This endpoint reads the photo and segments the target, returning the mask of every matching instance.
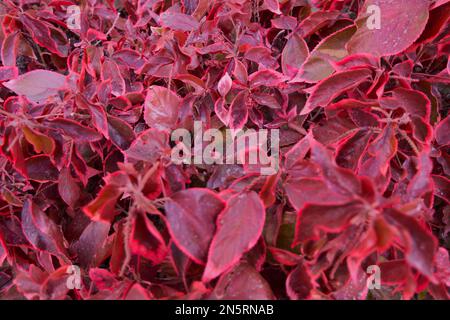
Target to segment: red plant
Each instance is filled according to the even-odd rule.
[[[450,282],[449,245],[450,215],[450,99],[450,37],[449,32],[450,0],[287,0],[146,0],[90,1],[5,0],[0,3],[0,102],[0,151],[1,185],[0,210],[0,299],[318,299],[448,299]],[[176,164],[171,159],[173,130],[183,128],[193,132],[194,121],[201,121],[204,129],[279,129],[281,164],[276,175],[259,175],[251,166],[236,164]],[[368,268],[379,266],[382,287],[368,290]],[[380,10],[380,25],[374,29],[369,23],[374,5]]]

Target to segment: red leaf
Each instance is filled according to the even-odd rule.
[[[289,201],[296,211],[300,210],[307,203],[328,204],[345,202],[347,198],[330,190],[326,183],[322,179],[314,178],[290,178],[285,180],[284,187]]]
[[[250,75],[248,81],[249,79],[250,85],[253,89],[254,88],[261,86],[274,87],[281,85],[281,83],[285,81],[286,79],[282,74],[273,70],[268,69],[264,69],[256,72]]]
[[[301,112],[301,116],[309,113],[316,108],[320,106],[325,107],[335,98],[345,91],[353,88],[369,78],[371,74],[371,71],[367,69],[356,69],[337,73],[323,80],[316,85],[312,91],[304,107]]]
[[[18,71],[17,67],[11,66],[3,66],[1,67],[0,68],[0,82],[13,79],[17,77],[18,75]]]
[[[390,160],[397,154],[398,141],[397,143],[395,128],[391,125],[387,125],[382,132],[368,147],[368,159],[363,162],[359,172],[360,175],[365,175],[374,179],[374,181],[378,182],[377,186],[383,189],[386,187],[384,183],[382,184],[380,180],[388,174]]]
[[[93,123],[96,129],[100,132],[107,138],[109,138],[108,124],[107,119],[107,115],[105,109],[101,105],[93,104],[88,101],[83,96],[79,95],[76,98],[77,104],[87,109],[91,113]]]
[[[69,49],[66,34],[58,29],[54,28],[49,24],[31,17],[29,14],[24,14],[19,17],[21,17],[21,21],[31,34],[34,41],[41,46],[46,48],[51,52],[56,54],[62,57],[66,57]]]
[[[38,155],[29,158],[25,160],[26,173],[29,179],[41,182],[53,181],[57,181],[59,173],[57,169],[53,164],[48,156],[42,155]]]
[[[129,148],[125,152],[127,162],[133,162],[141,160],[146,162],[153,163],[159,159],[160,157],[169,152],[168,136],[166,132],[160,131],[156,129],[149,129],[142,132],[133,142]]]
[[[364,4],[360,11],[359,17],[358,30],[348,44],[347,47],[350,53],[369,53],[378,56],[384,56],[393,55],[401,52],[408,48],[421,34],[425,27],[429,16],[429,1],[425,0],[399,0],[394,3],[388,0],[367,0]],[[368,14],[368,7],[374,5],[378,6],[380,13],[380,27],[379,29],[371,25],[374,13]],[[408,10],[404,10],[407,6]]]
[[[274,300],[274,295],[271,290],[269,285],[263,277],[251,266],[245,263],[241,263],[228,273],[223,275],[219,280],[214,290],[209,298],[215,300]]]
[[[22,129],[25,138],[28,142],[32,144],[36,153],[40,153],[42,152],[48,155],[52,153],[53,152],[55,148],[55,144],[53,140],[47,136],[39,132],[28,127],[24,126]]]
[[[102,81],[106,81],[111,80],[111,94],[115,96],[120,96],[124,95],[126,91],[125,82],[124,78],[122,76],[118,66],[113,60],[107,58],[102,65],[101,70],[101,77]]]
[[[338,147],[336,158],[336,162],[342,167],[350,169],[355,170],[359,167],[361,158],[363,153],[366,149],[369,142],[372,136],[371,132],[367,130],[359,130],[350,138]]]
[[[301,260],[300,256],[289,251],[277,248],[271,247],[270,246],[269,250],[274,259],[279,263],[288,266],[297,266]]]
[[[62,118],[57,118],[50,121],[46,121],[45,123],[48,127],[60,130],[66,135],[72,138],[76,141],[83,142],[90,142],[99,140],[102,138],[100,134],[94,130],[79,124],[73,120],[66,119]]]
[[[297,34],[295,32],[288,41],[285,46],[282,53],[281,61],[282,69],[284,74],[290,77],[294,77],[307,58],[309,54],[309,50],[307,45],[304,39]]]
[[[104,221],[109,222],[113,219],[116,214],[114,210],[115,205],[117,200],[122,193],[117,186],[113,185],[105,185],[98,194],[96,198],[83,208],[84,213],[92,219],[97,221],[100,220]]]
[[[49,98],[58,94],[58,92],[66,88],[66,77],[58,73],[45,70],[33,70],[3,84],[3,85],[17,94],[26,96],[31,101],[38,103],[44,102]]]
[[[111,224],[100,221],[91,221],[83,231],[78,240],[71,245],[71,252],[75,253],[77,257],[77,261],[82,268],[98,267],[108,255],[110,247],[106,244]]]
[[[402,240],[405,250],[406,259],[409,264],[428,277],[432,278],[434,261],[437,250],[437,243],[431,232],[420,225],[418,221],[412,217],[406,215],[399,211],[392,209],[386,209],[383,213],[387,221],[398,229],[398,237]]]
[[[348,55],[348,52],[345,47],[348,41],[357,29],[352,25],[332,34],[325,38],[318,44],[307,58],[293,81],[304,81],[310,83],[315,83],[329,76],[334,72],[334,68],[331,62],[336,62],[342,59]]]
[[[177,94],[166,88],[158,86],[151,86],[148,90],[145,102],[144,118],[147,124],[151,127],[160,130],[169,130],[174,128],[178,118],[178,114],[181,102],[181,100]]]
[[[302,20],[297,29],[298,29],[301,35],[305,38],[316,32],[316,31],[325,26],[340,16],[340,12],[336,11],[317,11],[310,14],[306,19]]]
[[[162,262],[166,255],[168,250],[166,245],[161,235],[154,225],[144,213],[138,212],[134,218],[129,243],[132,253],[139,255],[151,261],[155,264],[158,264]]]
[[[206,189],[193,188],[173,194],[170,200],[166,202],[165,209],[169,231],[178,248],[182,251],[197,263],[205,264],[210,243],[214,235],[216,228],[215,224],[218,214],[225,208],[225,203],[214,193]]]
[[[195,30],[199,28],[199,24],[197,20],[193,17],[189,15],[180,13],[170,12],[167,11],[161,14],[160,19],[162,26],[176,30],[183,31],[191,31]]]
[[[436,140],[439,144],[443,146],[450,145],[450,117],[448,116],[444,119],[436,126],[435,131],[435,136]]]
[[[228,74],[229,73],[225,73],[219,81],[218,84],[218,90],[221,96],[224,97],[225,97],[230,90],[232,86],[232,80]]]
[[[264,4],[267,9],[272,12],[276,14],[281,14],[279,3],[279,1],[277,0],[264,0]]]
[[[286,290],[288,295],[291,300],[300,300],[307,299],[311,297],[311,292],[314,287],[312,278],[306,267],[303,262],[300,262],[295,269],[293,269],[287,278],[286,283]]]
[[[210,246],[207,264],[203,276],[203,282],[210,281],[235,264],[245,252],[251,249],[257,242],[262,232],[265,219],[265,210],[262,202],[258,195],[254,192],[247,192],[238,194],[230,198],[225,209],[219,216],[217,222],[217,229]],[[246,212],[241,209],[246,207]]]
[[[322,145],[311,139],[310,143],[311,147],[311,158],[321,169],[325,181],[330,189],[337,193],[350,198],[362,194],[362,186],[357,176],[350,170],[338,167],[332,159],[328,151]]]
[[[22,229],[25,236],[34,248],[45,251],[54,255],[64,258],[66,251],[64,247],[64,239],[61,230],[42,210],[29,199],[27,199],[24,203],[21,215],[22,221]]]
[[[450,204],[450,179],[443,177],[444,176],[433,175],[434,189],[435,195],[443,199],[449,204]]]
[[[364,212],[364,204],[358,201],[354,201],[344,204],[329,205],[311,204],[306,204],[299,212],[297,221],[294,245],[311,239],[318,239],[321,231],[333,233],[337,233],[346,228],[354,217]]]
[[[107,121],[108,119],[108,134],[114,144],[122,150],[125,150],[129,148],[131,144],[135,139],[135,135],[133,130],[131,126],[126,122],[116,117],[108,116]]]
[[[230,107],[230,114],[229,125],[231,129],[235,130],[235,132],[243,128],[247,122],[248,118],[248,110],[249,96],[246,91],[241,91],[234,99]]]
[[[78,200],[80,196],[80,189],[74,178],[72,176],[68,168],[62,168],[59,175],[58,186],[58,190],[61,197],[69,206],[73,208]]]

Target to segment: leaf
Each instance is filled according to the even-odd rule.
[[[134,283],[130,289],[129,289],[124,298],[124,300],[151,300],[152,297],[150,292],[143,288],[139,283]]]
[[[336,73],[318,83],[313,90],[300,114],[305,115],[309,113],[319,106],[325,107],[335,98],[345,91],[353,88],[369,78],[371,74],[371,71],[367,69],[357,69],[353,70]]]
[[[166,216],[168,223],[168,228],[171,235],[178,248],[184,252],[188,257],[197,263],[202,264],[206,263],[209,246],[214,235],[216,228],[215,223],[218,215],[225,207],[223,200],[214,193],[206,189],[194,188],[176,193],[166,202],[165,207]]]
[[[273,70],[267,69],[263,69],[265,70],[260,70],[250,75],[248,79],[252,88],[255,88],[260,86],[275,87],[279,86],[286,80],[284,76],[280,73]]]
[[[223,275],[219,280],[209,299],[218,300],[273,300],[274,296],[268,283],[255,269],[246,263],[241,263],[228,273]]]
[[[241,91],[233,100],[230,107],[229,117],[229,127],[236,132],[243,128],[247,122],[248,118],[248,110],[249,96],[246,91]]]
[[[255,245],[262,233],[265,219],[265,210],[262,202],[258,195],[253,191],[251,192],[241,193],[234,196],[229,199],[225,208],[219,216],[217,220],[217,229],[210,246],[206,267],[202,278],[204,282],[210,281],[235,264],[245,252],[249,250]],[[245,212],[241,208],[246,208]]]
[[[116,202],[122,193],[117,186],[106,184],[101,190],[98,194],[96,198],[83,208],[84,213],[88,216],[95,221],[104,221],[109,222],[113,219],[116,214],[114,209]]]
[[[272,12],[276,14],[281,14],[279,2],[278,0],[264,0],[264,4],[267,9]]]
[[[217,116],[224,125],[228,125],[229,119],[229,109],[228,111],[225,107],[225,100],[221,98],[217,100],[214,107],[214,110]]]
[[[350,170],[338,167],[334,162],[326,148],[312,139],[310,140],[311,149],[311,158],[321,169],[324,179],[330,190],[347,197],[351,198],[362,194],[362,186],[357,176]]]
[[[346,201],[346,197],[333,192],[322,179],[314,178],[290,178],[285,180],[284,187],[286,194],[291,205],[298,211],[307,203],[327,204],[334,203],[341,203]]]
[[[329,76],[334,72],[334,68],[330,62],[336,62],[342,59],[348,55],[348,52],[345,46],[348,41],[356,31],[355,27],[351,25],[332,34],[322,40],[309,55],[293,81],[302,81],[310,83],[315,83]]]
[[[66,89],[66,77],[56,72],[44,70],[33,70],[17,77],[17,78],[3,83],[3,85],[17,94],[26,96],[31,101],[38,103],[43,103],[49,98],[57,95],[62,90]]]
[[[260,64],[265,67],[268,68],[276,69],[277,65],[278,65],[274,57],[272,56],[271,51],[269,48],[262,46],[254,46],[256,47],[252,47],[246,51],[244,55],[245,59],[252,61],[256,63]]]
[[[132,143],[129,148],[125,152],[127,162],[144,161],[151,163],[153,163],[161,157],[169,152],[168,136],[166,132],[151,128],[142,132]]]
[[[64,201],[68,205],[73,208],[80,197],[81,191],[78,185],[75,180],[72,176],[68,168],[63,168],[60,172],[58,182],[58,190],[61,197]]]
[[[0,82],[9,80],[13,79],[17,77],[19,73],[17,67],[13,66],[1,66],[0,69]]]
[[[225,97],[230,90],[232,86],[232,80],[228,74],[229,73],[225,73],[219,81],[218,84],[218,90],[221,96],[224,97]]]
[[[91,115],[93,124],[97,130],[101,133],[109,140],[109,134],[107,116],[106,112],[103,106],[96,104],[91,103],[81,95],[76,96],[76,103],[81,106],[87,109]]]
[[[272,256],[278,263],[288,266],[297,266],[301,259],[298,255],[289,251],[278,248],[272,247],[270,247],[269,250]]]
[[[405,247],[405,251],[406,259],[410,265],[414,267],[423,274],[428,277],[432,278],[433,272],[433,263],[437,250],[437,243],[431,232],[422,226],[412,217],[406,215],[394,209],[386,209],[383,213],[387,221],[398,229],[398,237],[401,238]]]
[[[298,29],[302,37],[305,38],[311,35],[321,28],[326,26],[332,21],[339,17],[340,13],[339,11],[317,11],[312,13],[298,25]]]
[[[33,39],[36,43],[61,57],[66,57],[69,49],[69,44],[65,34],[58,29],[54,28],[49,24],[40,20],[36,19],[32,17],[28,14],[20,15],[20,20],[32,35]]]
[[[61,230],[40,208],[29,199],[27,199],[24,203],[21,215],[23,233],[27,239],[36,249],[45,251],[51,254],[64,258],[66,251],[64,247],[64,239]]]
[[[133,221],[129,244],[132,253],[139,255],[151,261],[155,264],[161,263],[165,257],[168,251],[168,249],[161,235],[154,225],[144,213],[138,212]]]
[[[38,155],[26,159],[25,162],[26,173],[28,178],[39,182],[56,181],[58,180],[59,173],[57,169],[51,161],[49,157],[44,155]]]
[[[302,300],[310,298],[312,291],[314,287],[312,278],[309,272],[303,262],[300,262],[290,273],[287,278],[286,283],[286,291],[288,295],[291,300]]]
[[[197,20],[193,17],[189,15],[180,13],[170,12],[167,11],[160,15],[160,21],[162,26],[172,29],[182,31],[191,31],[195,30],[199,28],[199,24]]]
[[[26,126],[25,125],[22,129],[23,132],[26,140],[33,145],[34,148],[37,154],[42,152],[46,154],[51,154],[55,148],[55,144],[53,140],[47,136],[36,131]]]
[[[290,77],[294,77],[307,58],[309,54],[309,50],[307,45],[304,39],[298,34],[294,33],[289,39],[286,44],[283,50],[281,60],[282,69],[284,74]]]
[[[397,54],[402,52],[410,46],[414,41],[418,39],[425,27],[429,16],[429,1],[425,0],[401,0],[394,2],[387,0],[366,0],[360,11],[357,23],[358,27],[357,31],[347,45],[347,47],[350,53],[369,53],[375,56],[387,56]],[[371,23],[371,18],[368,12],[369,6],[378,6],[380,13],[380,28],[370,27]]]
[[[363,129],[358,131],[350,138],[339,146],[336,157],[336,162],[342,167],[350,169],[355,170],[359,167],[362,155],[364,151],[365,151],[372,136],[371,132]]]
[[[91,221],[83,231],[79,239],[72,244],[70,250],[76,254],[78,262],[82,268],[98,267],[106,257],[106,254],[109,249],[107,244],[107,240],[110,228],[110,224],[102,221]]]
[[[418,156],[417,172],[410,181],[407,190],[408,195],[411,200],[419,198],[423,196],[427,193],[431,193],[433,189],[432,185],[432,181],[431,174],[433,170],[433,163],[430,158],[430,154],[428,150],[424,149]]]
[[[415,115],[420,117],[429,122],[430,117],[431,107],[431,103],[427,96],[423,93],[419,91],[401,88],[396,88],[392,93],[393,100],[389,100],[391,105],[394,101],[395,102],[394,106],[386,106],[387,108],[398,107],[403,109],[411,115]],[[380,102],[381,106],[384,106],[383,99],[381,99]]]
[[[442,176],[434,175],[431,177],[433,178],[434,186],[434,191],[435,195],[441,198],[450,204],[450,179],[448,179]]]
[[[438,144],[443,146],[450,145],[450,117],[448,116],[440,122],[439,123],[436,127],[435,130],[435,138]]]
[[[181,100],[177,94],[166,88],[158,86],[151,86],[148,90],[145,101],[144,118],[148,126],[159,130],[166,131],[174,128],[178,118],[178,113],[180,108]]]
[[[395,135],[396,135],[395,128],[391,125],[389,125],[384,128],[382,133],[370,144],[367,150],[368,155],[367,159],[362,164],[359,173],[360,175],[364,175],[372,178],[376,182],[380,182],[380,179],[388,174],[390,160],[397,154],[398,142]],[[383,183],[381,190],[386,187]],[[381,185],[375,184],[380,188]]]
[[[100,134],[94,130],[78,123],[73,120],[66,119],[62,118],[57,118],[50,121],[46,121],[45,125],[51,128],[59,130],[64,134],[72,138],[76,141],[83,142],[90,142],[99,140],[102,138]]]
[[[133,130],[129,124],[119,118],[107,115],[108,127],[108,134],[114,144],[122,150],[125,150],[129,148],[131,144],[135,139],[135,135]]]
[[[355,201],[344,204],[329,205],[313,204],[307,204],[299,211],[296,228],[295,239],[293,245],[313,239],[314,241],[320,237],[320,232],[335,233],[340,232],[349,225],[354,217],[364,212],[364,204],[358,201]]]
[[[103,63],[101,67],[101,78],[103,82],[110,80],[111,90],[111,94],[115,96],[121,96],[125,94],[126,88],[125,81],[121,74],[120,70],[118,66],[114,61],[110,59],[106,59]]]

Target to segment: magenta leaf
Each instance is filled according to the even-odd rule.
[[[429,16],[429,2],[426,0],[401,0],[394,2],[387,0],[367,0],[361,10],[358,19],[358,30],[349,42],[347,46],[350,53],[369,53],[378,56],[384,56],[393,55],[401,52],[408,48],[414,41],[418,39],[425,27]],[[375,28],[376,22],[372,21],[379,10],[380,16],[380,26]],[[378,10],[368,10],[375,5]],[[405,10],[406,5],[410,10]]]
[[[215,233],[216,227],[216,218],[226,205],[217,195],[210,191],[203,189],[196,189],[191,189],[175,193],[165,205],[165,209],[169,230],[177,246],[195,262],[205,264],[210,243]]]
[[[131,251],[135,254],[139,255],[151,261],[156,264],[160,263],[165,257],[168,250],[163,238],[150,219],[143,213],[138,212],[133,222],[129,243]]]
[[[272,300],[274,296],[267,281],[252,267],[245,263],[241,263],[228,273],[221,276],[215,288],[210,297],[210,299],[219,300]]]
[[[243,254],[252,248],[256,243],[262,232],[265,218],[265,210],[262,202],[258,195],[254,192],[248,192],[238,194],[229,199],[225,208],[221,214],[217,217],[217,230],[212,240],[209,251],[207,263],[203,277],[203,281],[210,281],[235,264]],[[246,208],[245,212],[241,208]]]
[[[26,96],[31,101],[39,103],[44,102],[49,98],[57,95],[59,91],[62,91],[66,89],[66,77],[56,72],[45,70],[34,70],[21,75],[14,79],[4,83],[3,85],[17,94]]]
[[[64,240],[62,232],[58,225],[55,224],[38,206],[28,199],[25,202],[21,213],[23,233],[27,239],[36,249],[45,251],[59,257],[66,257],[66,250],[64,246]]]
[[[151,86],[148,90],[145,102],[144,118],[147,124],[151,127],[160,130],[168,130],[174,128],[178,118],[178,112],[181,104],[181,100],[177,94],[166,88],[158,86]]]
[[[357,69],[355,70],[345,71],[338,73],[336,73],[318,83],[312,91],[304,107],[301,112],[302,115],[309,113],[318,107],[326,107],[332,100],[345,91],[353,88],[369,78],[371,74],[371,71],[367,69]]]

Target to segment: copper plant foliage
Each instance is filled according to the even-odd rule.
[[[286,0],[149,0],[85,1],[5,0],[0,3],[0,299],[440,299],[449,299],[450,273],[449,257],[450,205],[450,65],[449,0]],[[201,121],[203,129],[279,129],[281,165],[276,175],[261,175],[241,164],[177,164],[171,160],[172,131],[181,128],[193,131],[195,121]],[[369,290],[367,269],[376,264],[381,270],[381,288]],[[380,9],[380,28],[371,28],[368,22],[374,5]],[[76,275],[79,286],[72,287]]]

